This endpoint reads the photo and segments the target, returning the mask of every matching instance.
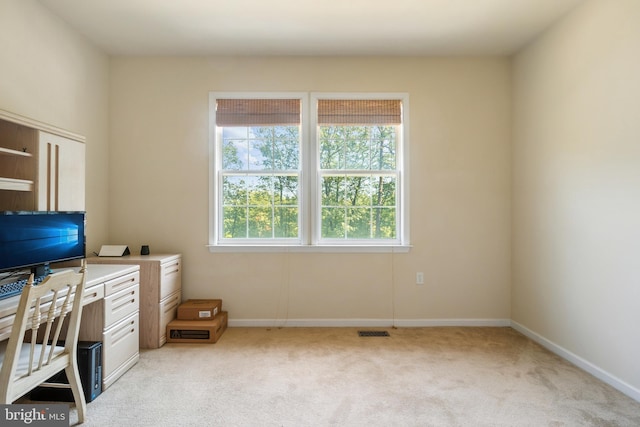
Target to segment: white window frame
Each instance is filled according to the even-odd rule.
[[[356,253],[379,252],[408,252],[410,248],[409,185],[409,95],[405,93],[338,93],[316,92],[209,92],[209,241],[207,246],[210,252],[352,252]],[[216,124],[216,100],[225,98],[250,99],[301,99],[300,153],[301,169],[299,188],[299,239],[291,239],[286,242],[272,239],[222,239],[220,216],[222,185],[219,175],[222,163]],[[321,240],[320,235],[320,216],[318,196],[319,176],[318,142],[317,137],[317,103],[318,99],[387,99],[402,100],[402,121],[396,154],[398,176],[397,189],[400,201],[397,205],[397,218],[400,222],[397,239],[381,240],[376,239],[356,240]]]

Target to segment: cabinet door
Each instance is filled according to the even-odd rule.
[[[41,131],[39,131],[38,158],[37,205],[37,210],[56,211],[85,211],[85,147],[83,143]]]
[[[124,373],[128,369],[136,363],[139,357],[139,342],[138,337],[139,317],[138,312],[116,324],[112,327],[106,330],[103,335],[103,389],[105,389]]]

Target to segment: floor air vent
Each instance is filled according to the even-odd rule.
[[[390,336],[388,332],[386,331],[358,331],[358,335],[361,337],[388,337]]]

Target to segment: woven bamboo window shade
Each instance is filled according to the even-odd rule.
[[[216,107],[216,125],[221,126],[246,126],[289,125],[296,125],[300,124],[300,99],[218,99]]]
[[[400,100],[346,100],[320,99],[318,102],[318,123],[321,125],[343,124],[352,125],[367,125],[371,124],[384,125],[393,125],[402,123],[402,109]]]

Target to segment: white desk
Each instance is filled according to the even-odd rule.
[[[89,341],[99,341],[103,343],[102,353],[103,391],[139,360],[139,265],[87,265],[86,280],[80,329],[80,340]],[[19,302],[20,294],[0,301],[0,341],[9,338]]]

